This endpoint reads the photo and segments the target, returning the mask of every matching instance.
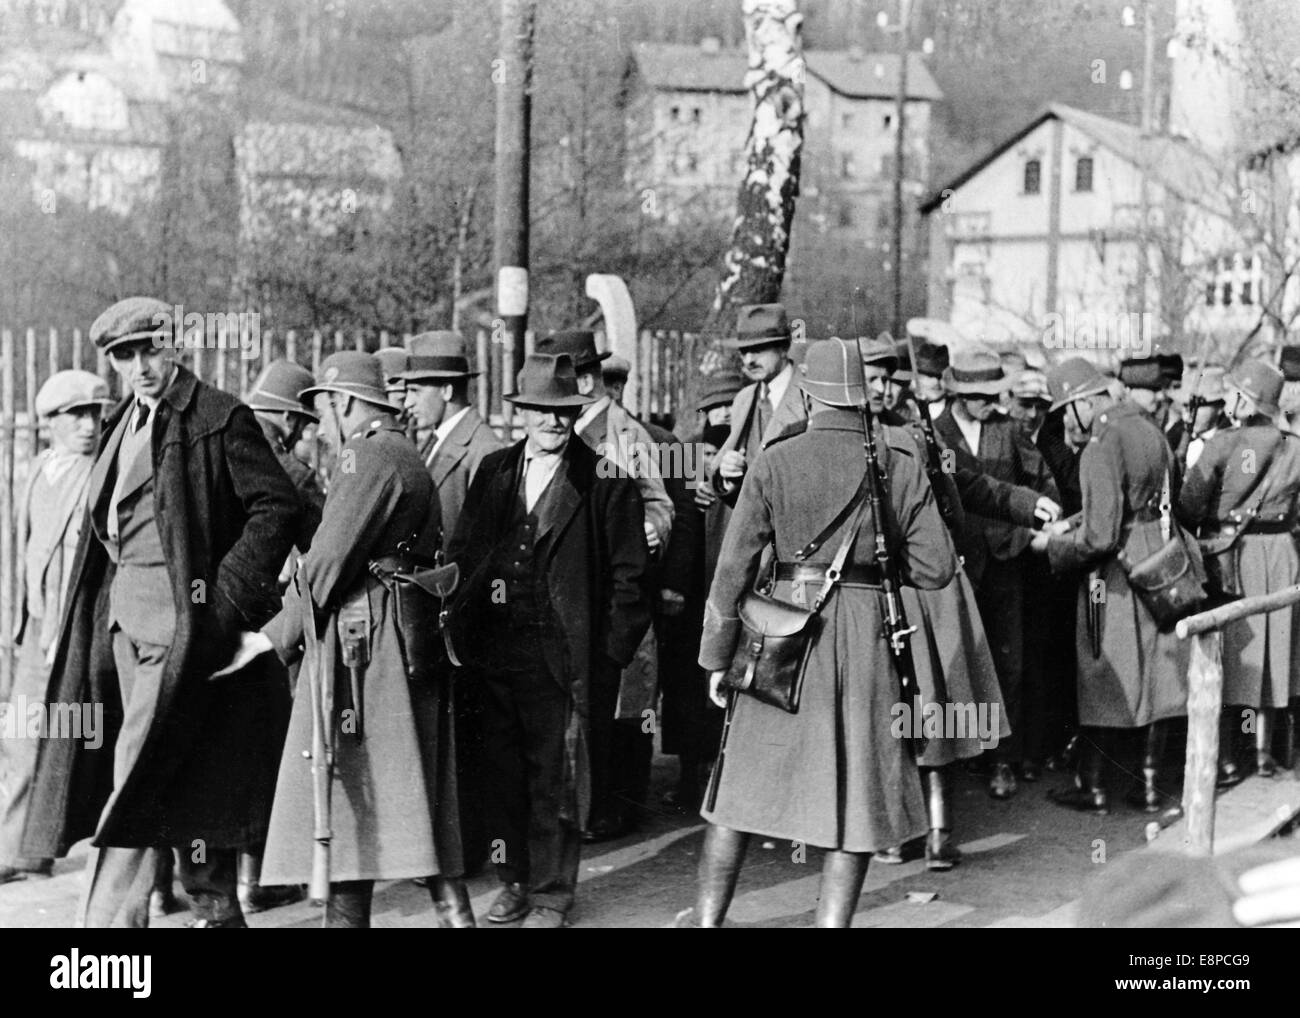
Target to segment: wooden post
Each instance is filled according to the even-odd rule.
[[[1188,727],[1183,802],[1188,834],[1188,852],[1194,855],[1209,855],[1213,853],[1216,784],[1219,752],[1219,720],[1222,704],[1221,630],[1215,629],[1193,637],[1188,678]]]
[[[46,377],[52,376],[60,370],[60,362],[58,349],[59,345],[59,334],[57,329],[51,328],[49,338],[48,363],[49,361],[49,375]]]
[[[0,685],[7,690],[11,688],[14,661],[12,648],[16,570],[14,519],[15,414],[14,337],[8,329],[0,333],[0,611],[4,612],[0,624]]]
[[[285,358],[290,362],[294,364],[298,363],[297,339],[295,330],[291,329],[286,332],[285,343]]]
[[[24,375],[26,398],[27,432],[30,457],[34,458],[39,450],[38,424],[35,411],[37,347],[36,331],[30,328],[26,332],[26,341]]]
[[[83,338],[80,328],[74,328],[72,335],[72,348],[71,365],[74,370],[81,370],[83,363],[83,348],[82,350]]]
[[[314,377],[318,375],[323,352],[323,338],[321,334],[318,330],[314,330],[312,337],[312,355],[311,368]]]
[[[354,340],[354,347],[357,352],[365,352],[366,348],[365,335],[364,330],[358,330]]]
[[[217,347],[216,362],[216,372],[215,385],[220,389],[225,390],[227,386],[227,365],[228,353],[224,345]]]

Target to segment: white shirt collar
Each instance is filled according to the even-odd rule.
[[[445,419],[435,430],[436,441],[439,445],[451,432],[468,412],[470,407],[466,406],[450,417]]]
[[[788,360],[783,369],[772,379],[766,383],[769,401],[773,409],[779,407],[794,376],[794,363]]]

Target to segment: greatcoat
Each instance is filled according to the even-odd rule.
[[[152,439],[154,509],[171,583],[176,622],[153,723],[109,811],[99,819],[113,789],[114,749],[123,714],[108,625],[109,594],[115,567],[90,524],[82,528],[46,699],[51,704],[103,706],[104,742],[96,749],[74,739],[41,739],[23,847],[24,856],[62,856],[74,842],[92,835],[99,846],[141,847],[192,844],[199,838],[210,848],[254,845],[265,833],[288,705],[283,673],[259,660],[239,673],[212,682],[208,676],[233,656],[241,631],[259,630],[279,609],[278,573],[290,549],[301,509],[297,495],[248,408],[177,365],[176,376],[158,405]],[[115,480],[117,426],[135,403],[128,398],[115,408],[105,426],[88,493],[88,510],[95,519],[106,513]]]
[[[1259,418],[1243,426],[1218,432],[1206,442],[1202,453],[1189,471],[1180,495],[1179,509],[1186,525],[1210,533],[1237,522],[1232,515],[1245,507],[1258,484],[1267,486],[1254,523],[1236,540],[1243,594],[1250,597],[1276,592],[1300,582],[1300,561],[1294,532],[1300,517],[1300,439],[1280,431],[1272,422]],[[1290,698],[1300,696],[1300,671],[1296,667],[1296,656],[1300,651],[1300,612],[1294,605],[1233,622],[1223,627],[1223,704],[1257,707],[1286,707]],[[1254,532],[1254,527],[1267,527],[1270,533]]]
[[[1188,644],[1170,631],[1160,631],[1153,616],[1132,591],[1116,555],[1123,549],[1132,562],[1140,562],[1164,546],[1158,511],[1164,478],[1177,468],[1163,432],[1137,405],[1121,400],[1102,409],[1094,420],[1091,436],[1078,465],[1083,510],[1072,529],[1048,540],[1048,558],[1054,570],[1087,570],[1080,585],[1076,629],[1079,720],[1081,725],[1124,728],[1143,727],[1154,721],[1185,714]],[[1089,627],[1089,604],[1099,603],[1101,620],[1100,653],[1093,657]],[[1176,492],[1179,478],[1171,473],[1172,490]]]
[[[410,677],[394,611],[394,594],[369,573],[369,562],[394,555],[404,541],[413,555],[431,561],[438,548],[440,517],[437,493],[417,451],[401,431],[376,420],[352,436],[344,446],[330,486],[321,525],[286,597],[284,608],[265,630],[287,664],[301,657],[305,619],[301,584],[310,590],[322,639],[332,651],[335,698],[335,771],[331,809],[331,881],[411,878],[431,874],[459,875],[462,865],[449,675]],[[306,882],[311,874],[314,818],[311,761],[312,728],[309,672],[317,663],[304,657],[280,768],[261,878],[267,884]],[[338,653],[337,611],[348,602],[369,619],[369,661],[364,671],[360,739],[352,722],[350,676]]]
[[[882,621],[882,595],[878,588],[840,584],[822,609],[820,632],[808,657],[799,712],[794,715],[739,694],[717,781],[717,805],[702,816],[723,826],[833,849],[871,853],[923,835],[928,827],[917,764],[906,742],[891,732],[901,691]],[[861,418],[856,412],[829,410],[812,415],[807,431],[773,444],[751,462],[723,546],[706,609],[699,664],[708,671],[729,668],[741,633],[737,605],[759,579],[766,550],[773,544],[777,561],[788,562],[851,502],[865,475]],[[955,549],[940,517],[916,446],[903,428],[879,426],[877,449],[889,482],[885,514],[905,585],[932,592],[947,589],[959,573]],[[874,529],[869,511],[863,515],[848,563],[869,564],[873,559]],[[808,559],[809,564],[827,566],[839,547],[847,521]],[[790,581],[779,581],[772,590],[776,598],[797,603]]]

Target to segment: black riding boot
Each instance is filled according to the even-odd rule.
[[[1237,762],[1236,755],[1238,727],[1237,723],[1238,709],[1234,707],[1225,707],[1220,715],[1219,734],[1219,758],[1217,787],[1222,790],[1240,784],[1246,776],[1244,769]]]
[[[1260,777],[1271,778],[1277,775],[1278,765],[1272,754],[1274,731],[1274,709],[1260,706],[1257,711],[1256,744],[1256,772]]]
[[[815,924],[817,928],[848,928],[855,913],[870,859],[870,854],[827,850],[824,858],[820,897],[817,908]]]
[[[749,841],[749,834],[710,823],[706,832],[698,874],[699,886],[696,906],[679,913],[673,925],[679,927],[718,928],[722,926],[733,895]]]
[[[430,893],[435,905],[435,911],[439,928],[476,928],[476,923],[466,886],[461,879],[437,876],[432,879],[429,886]]]
[[[947,773],[941,768],[922,768],[921,773],[927,796],[927,809],[929,828],[925,848],[926,865],[929,870],[949,870],[961,861],[961,853],[951,842],[952,821],[947,790]]]
[[[1143,783],[1129,798],[1129,803],[1147,813],[1157,813],[1163,809],[1167,795],[1158,788],[1159,777],[1163,759],[1166,741],[1166,726],[1160,722],[1152,722],[1146,729],[1143,736],[1143,750],[1141,762]]]
[[[1081,735],[1079,746],[1079,770],[1073,789],[1049,792],[1049,797],[1054,803],[1063,807],[1099,815],[1106,815],[1110,812],[1108,790],[1106,784],[1106,761],[1112,741],[1108,729],[1089,728]]]

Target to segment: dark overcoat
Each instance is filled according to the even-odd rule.
[[[1300,582],[1300,561],[1294,532],[1300,517],[1300,439],[1280,431],[1272,422],[1260,418],[1240,427],[1217,432],[1206,443],[1194,466],[1190,467],[1178,503],[1185,525],[1214,534],[1226,524],[1236,526],[1257,485],[1265,485],[1256,520],[1237,541],[1243,594],[1251,597],[1279,591]],[[1233,622],[1223,627],[1223,704],[1283,708],[1291,697],[1300,696],[1300,670],[1295,659],[1300,650],[1300,609],[1293,605]],[[1264,525],[1270,532],[1257,532]]]
[[[42,739],[23,847],[24,855],[38,858],[65,854],[71,844],[92,834],[98,846],[190,845],[200,839],[210,848],[253,845],[265,832],[289,702],[282,672],[261,659],[243,671],[212,682],[208,677],[234,654],[241,632],[260,629],[280,608],[277,576],[291,546],[301,507],[295,492],[248,407],[180,367],[158,406],[152,437],[154,507],[172,587],[176,624],[152,727],[109,812],[99,820],[113,787],[114,746],[121,721],[121,700],[108,627],[109,592],[115,568],[91,526],[82,528],[47,696],[48,703],[103,705],[105,738],[94,750],[81,740]],[[116,456],[109,442],[132,399],[116,407],[105,428],[98,456]],[[99,501],[87,511],[103,511],[113,489],[114,467],[104,480]]]
[[[1081,513],[1074,528],[1049,540],[1048,553],[1053,570],[1087,570],[1080,585],[1076,629],[1079,721],[1082,725],[1131,728],[1185,713],[1188,645],[1171,631],[1160,631],[1153,616],[1132,591],[1116,555],[1123,549],[1132,562],[1142,562],[1165,544],[1157,511],[1166,471],[1174,471],[1172,481],[1175,492],[1179,479],[1165,436],[1153,420],[1132,402],[1118,401],[1099,411],[1080,461]],[[1089,606],[1094,600],[1102,605],[1100,651],[1094,658],[1089,629]]]
[[[335,650],[331,676],[335,694],[335,763],[331,813],[331,880],[342,881],[410,878],[433,874],[460,875],[462,864],[450,682],[446,673],[409,677],[390,590],[369,573],[369,563],[392,555],[404,541],[414,555],[431,560],[439,548],[440,514],[437,493],[416,449],[398,428],[376,421],[347,440],[331,483],[322,522],[310,551],[298,563],[298,585],[291,585],[282,611],[265,629],[283,660],[291,664],[301,655],[306,617],[299,586],[306,583],[318,612],[321,640]],[[317,662],[304,658],[281,762],[261,876],[267,884],[307,882],[312,870],[314,809],[310,750],[312,743],[311,692],[306,680]],[[351,710],[350,676],[338,653],[337,611],[348,602],[368,619],[369,659],[364,672],[360,739]]]
[[[558,484],[550,520],[539,520],[537,554],[555,622],[544,644],[549,671],[571,696],[574,708],[566,741],[578,824],[585,825],[589,800],[589,779],[586,748],[589,687],[592,675],[610,671],[597,666],[607,659],[622,669],[630,663],[651,622],[644,585],[647,555],[641,500],[634,481],[608,469],[596,472],[601,458],[575,435],[567,444],[552,484]],[[446,556],[461,567],[462,584],[453,607],[453,633],[463,664],[475,666],[475,649],[501,637],[494,629],[489,610],[494,578],[490,567],[494,552],[509,530],[525,443],[523,439],[508,448],[487,455],[474,479]]]
[[[882,623],[882,595],[878,588],[837,586],[823,609],[821,629],[809,656],[799,711],[793,715],[743,695],[738,697],[717,785],[716,809],[702,813],[709,821],[741,830],[852,852],[874,852],[924,834],[928,826],[916,763],[905,741],[892,732],[899,700],[898,678]],[[760,577],[760,565],[770,544],[778,561],[788,562],[851,502],[865,475],[861,418],[855,412],[831,410],[814,414],[806,432],[772,444],[751,463],[726,535],[706,609],[699,664],[709,672],[730,666],[741,632],[737,605]],[[888,478],[887,514],[905,585],[932,591],[948,589],[959,569],[951,538],[940,517],[917,448],[905,429],[881,426],[876,447]],[[875,530],[869,512],[860,523],[850,563],[872,562]],[[833,559],[844,533],[835,533],[807,561],[825,566]],[[794,601],[791,582],[781,581],[772,592],[779,600]]]

